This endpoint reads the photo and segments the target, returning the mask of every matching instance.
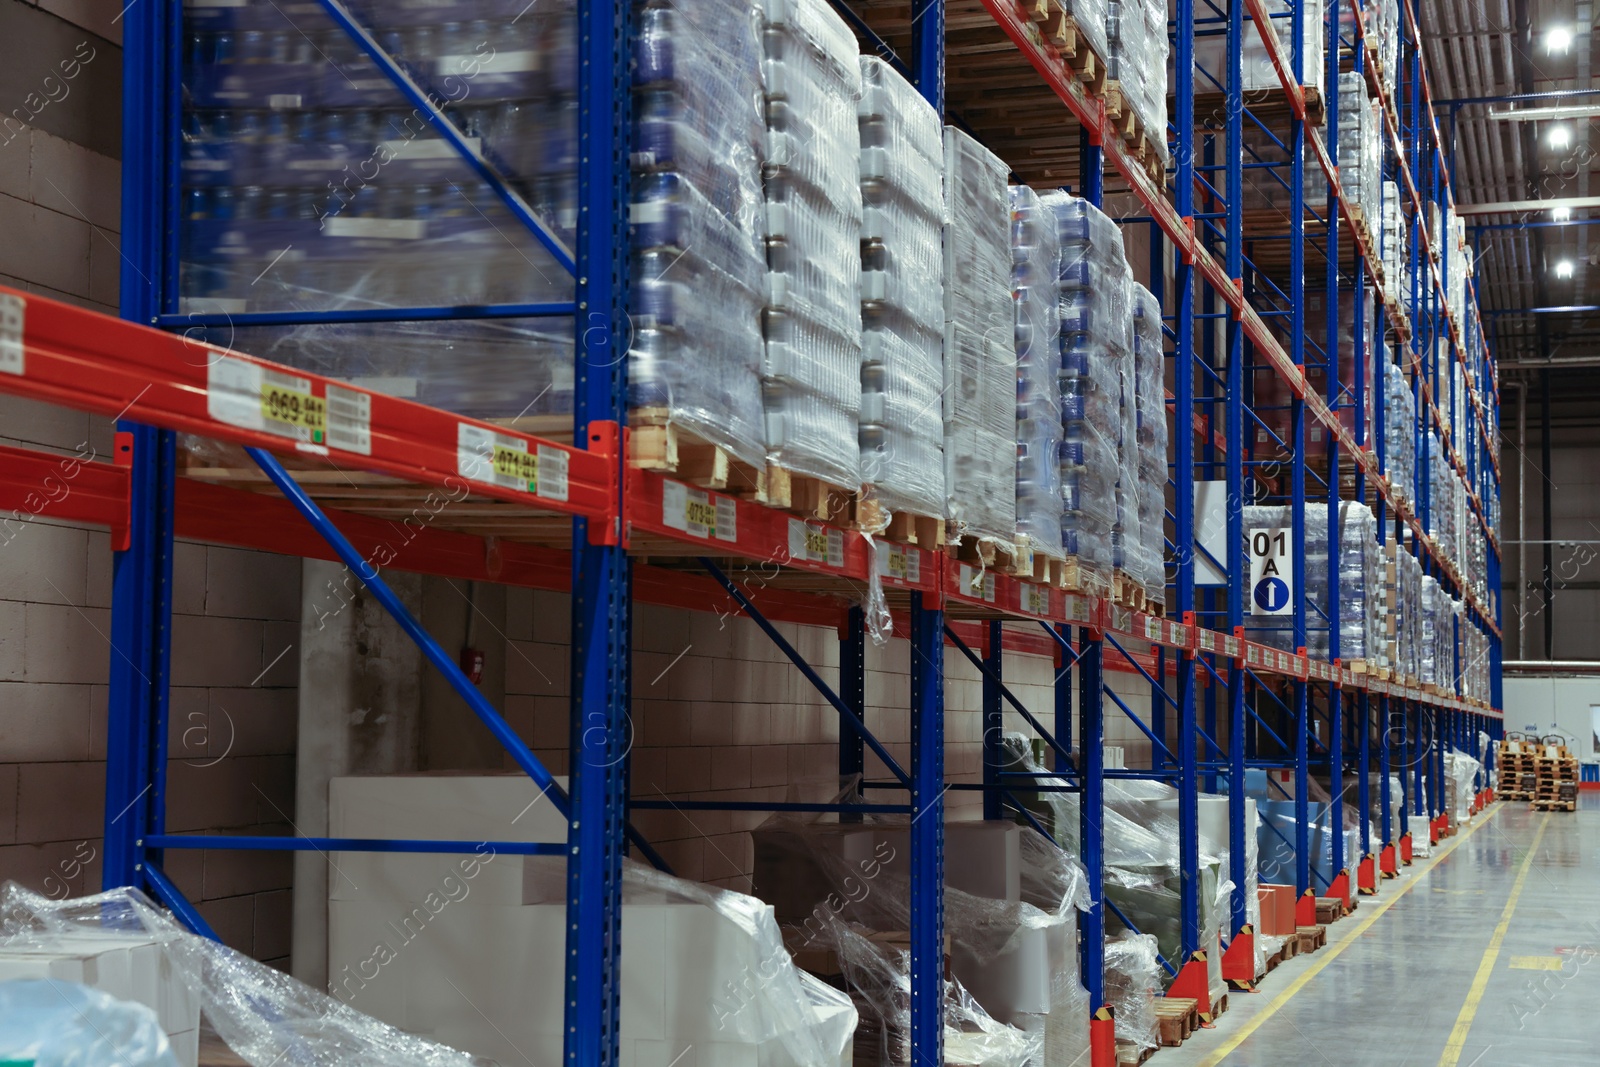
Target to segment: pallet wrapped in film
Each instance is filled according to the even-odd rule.
[[[1088,999],[1080,978],[1077,947],[1077,912],[1089,904],[1083,872],[1076,859],[1035,831],[1010,824],[952,822],[946,832],[963,864],[948,864],[944,916],[948,974],[945,1014],[947,1064],[1081,1063],[1088,1050]],[[779,915],[790,918],[790,944],[804,946],[815,967],[836,973],[835,981],[854,998],[862,1019],[856,1042],[857,1063],[903,1063],[910,998],[905,931],[910,928],[909,829],[905,818],[889,817],[870,823],[847,825],[782,814],[756,830],[756,892],[772,895]],[[1003,870],[1018,880],[993,877]]]
[[[761,88],[766,124],[762,163],[767,270],[763,318],[765,354],[761,375],[767,462],[793,474],[811,477],[854,493],[861,485],[860,442],[862,324],[860,303],[862,200],[860,185],[860,138],[857,108],[863,85],[855,36],[825,0],[763,0],[758,5],[763,59]]]
[[[1161,308],[1155,294],[1136,282],[1133,289],[1134,344],[1140,540],[1138,550],[1132,556],[1135,566],[1128,570],[1143,588],[1148,602],[1165,605],[1165,542],[1166,487],[1168,479],[1167,453],[1169,437],[1164,374],[1165,358]]]
[[[69,993],[54,982],[44,1001],[65,1006],[64,993],[82,1010],[71,1013],[74,1020],[92,1019],[100,1028],[98,1037],[116,1037],[114,1054],[91,1043],[81,1050],[88,1058],[61,1058],[24,1050],[16,1062],[47,1064],[123,1064],[159,1067],[196,1063],[202,1020],[240,1063],[358,1063],[384,1067],[482,1067],[482,1059],[390,1026],[343,999],[323,993],[216,941],[191,933],[140,891],[126,887],[62,901],[33,893],[12,882],[0,889],[0,914],[4,914],[4,956],[13,961],[78,958],[85,984],[124,986],[149,1025],[119,1028],[101,1012],[103,1001]],[[0,993],[0,1054],[15,1055],[18,1050],[8,1045],[14,1013],[32,1014],[33,1006]],[[0,982],[0,988],[12,994],[27,982]],[[171,1047],[166,1055],[152,1055],[157,1044]],[[83,959],[88,946],[97,947],[94,960]],[[52,1037],[61,1038],[70,1031],[52,1027]]]
[[[1012,293],[1011,211],[1005,164],[961,130],[945,127],[945,185],[946,225],[944,237],[945,321],[943,414],[945,426],[947,516],[957,536],[1011,547],[1016,535],[1016,381]]]
[[[1382,563],[1376,538],[1376,520],[1371,510],[1361,503],[1342,501],[1339,506],[1338,553],[1339,606],[1337,620],[1330,619],[1330,544],[1327,503],[1308,503],[1305,507],[1305,597],[1307,602],[1305,648],[1312,657],[1329,658],[1329,627],[1335,621],[1339,628],[1339,657],[1346,662],[1361,660],[1373,666],[1384,666],[1382,634]],[[1252,602],[1252,613],[1246,617],[1246,638],[1290,652],[1297,650],[1293,635],[1292,615],[1266,613]],[[1264,530],[1290,535],[1292,516],[1288,505],[1247,505],[1243,513],[1243,528],[1247,546],[1253,531]]]
[[[1145,131],[1143,135],[1165,164],[1168,154],[1165,132],[1167,127],[1167,77],[1170,51],[1165,0],[1107,0],[1107,77],[1116,81],[1125,105],[1131,108]]]
[[[760,321],[766,286],[766,255],[760,239],[763,211],[760,163],[766,128],[756,104],[761,86],[761,43],[746,3],[721,0],[696,3],[651,0],[637,7],[638,28],[632,72],[635,114],[630,155],[634,188],[630,215],[633,291],[629,380],[630,406],[642,422],[673,425],[757,468],[766,455],[759,373],[764,350]]]
[[[1166,983],[1157,958],[1157,941],[1153,935],[1126,933],[1106,940],[1104,962],[1106,998],[1112,1007],[1117,1041],[1127,1041],[1139,1048],[1152,1050],[1160,1047],[1159,1025],[1155,1007],[1155,998]]]
[[[1061,538],[1062,505],[1059,458],[1062,428],[1058,373],[1060,320],[1058,310],[1059,245],[1054,218],[1043,206],[1037,193],[1028,186],[1011,186],[1012,286],[1015,311],[1017,466],[1017,534],[1026,536],[1034,552],[1060,559],[1064,554]]]
[[[1133,357],[1133,334],[1129,295],[1132,282],[1119,227],[1095,207],[1064,192],[1051,192],[1040,198],[1055,219],[1061,252],[1058,274],[1060,330],[1059,376],[1063,429],[1060,463],[1063,504],[1062,537],[1065,553],[1077,561],[1080,585],[1087,591],[1104,593],[1110,590],[1114,562],[1113,535],[1119,519],[1117,490],[1123,434],[1123,383]]]
[[[288,14],[268,0],[184,7],[182,139],[178,162],[180,313],[222,318],[260,312],[380,312],[399,308],[567,301],[573,285],[568,272],[354,41],[315,5]],[[351,4],[352,12],[416,85],[439,101],[474,153],[499,175],[559,244],[571,248],[577,222],[575,7],[562,1],[518,17],[524,4],[493,0],[427,5]],[[473,321],[196,328],[198,338],[483,418],[571,414],[574,323],[564,317]]]
[[[943,420],[939,393],[943,378],[942,191],[943,127],[934,108],[888,64],[877,57],[861,56],[862,93],[857,109],[861,145],[860,172],[863,218],[860,237],[862,327],[860,441],[863,493],[877,499],[882,520],[895,511],[942,519],[945,509]]]

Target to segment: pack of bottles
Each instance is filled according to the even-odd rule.
[[[1134,351],[1136,394],[1137,487],[1140,536],[1138,549],[1133,552],[1128,572],[1144,591],[1147,601],[1165,605],[1165,527],[1169,429],[1164,380],[1164,339],[1161,308],[1155,294],[1141,285],[1133,283]]]
[[[1015,311],[1017,466],[1017,531],[1028,538],[1033,551],[1060,559],[1065,554],[1061,541],[1061,495],[1059,458],[1062,428],[1058,373],[1060,320],[1057,306],[1060,252],[1054,216],[1044,207],[1038,194],[1028,186],[1011,186],[1012,286]]]

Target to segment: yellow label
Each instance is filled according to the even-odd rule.
[[[891,577],[901,580],[905,580],[908,574],[907,559],[904,552],[891,549],[888,555],[888,572]]]
[[[512,478],[526,484],[530,492],[537,492],[538,470],[536,456],[531,453],[495,444],[492,463],[495,474]]]
[[[828,556],[828,539],[826,529],[808,526],[806,530],[806,550],[809,559],[826,560]]]
[[[701,526],[712,532],[716,526],[716,506],[708,501],[699,501],[691,498],[685,502],[685,520],[691,526]]]
[[[261,387],[261,410],[264,418],[291,426],[308,429],[314,441],[320,442],[326,426],[326,401],[307,393],[288,389],[265,382]]]

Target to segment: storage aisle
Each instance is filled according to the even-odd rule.
[[[1575,1065],[1595,1062],[1594,1011],[1600,1000],[1600,885],[1584,859],[1600,847],[1600,794],[1584,793],[1577,813],[1533,813],[1523,802],[1503,802],[1394,881],[1384,883],[1379,898],[1364,898],[1354,915],[1328,928],[1329,947],[1289,962],[1277,969],[1261,994],[1234,993],[1215,1030],[1159,1054],[1163,1067],[1281,1067],[1288,1064],[1329,1064],[1341,1067],[1464,1067],[1511,1064]]]

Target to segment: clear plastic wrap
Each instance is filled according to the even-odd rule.
[[[858,108],[863,222],[860,236],[862,341],[860,435],[863,489],[881,504],[880,514],[904,511],[920,516],[943,517],[945,510],[943,418],[939,394],[943,376],[942,198],[943,128],[933,107],[884,60],[864,55],[859,59],[863,88]]]
[[[1330,650],[1329,631],[1333,624],[1340,628],[1339,656],[1344,662],[1363,661],[1378,666],[1382,625],[1381,603],[1375,592],[1380,588],[1381,560],[1376,539],[1376,519],[1370,509],[1357,502],[1341,501],[1339,508],[1339,547],[1338,568],[1340,595],[1337,619],[1330,618],[1328,505],[1309,502],[1305,507],[1306,650],[1311,655],[1327,659]],[[1294,651],[1292,615],[1251,614],[1247,617],[1246,634],[1249,639],[1288,651]],[[1244,507],[1243,531],[1248,542],[1253,529],[1285,530],[1291,530],[1291,508],[1283,505],[1264,506],[1254,505]]]
[[[1083,873],[1076,860],[1034,832],[1008,824],[951,823],[946,832],[975,831],[992,846],[995,833],[1019,836],[1015,857],[998,864],[1016,871],[966,872],[994,887],[1016,872],[1021,889],[1000,898],[945,885],[945,927],[953,982],[947,984],[946,1031],[981,1035],[960,1039],[958,1047],[977,1040],[980,1051],[997,1056],[1021,1053],[1024,1059],[964,1060],[947,1048],[947,1063],[1022,1063],[1042,1052],[1046,1063],[1073,1063],[1087,1051],[1089,1006],[1078,971],[1077,911],[1088,905]],[[777,815],[757,831],[757,889],[780,896],[778,910],[799,924],[798,933],[811,947],[830,948],[839,955],[849,989],[861,1010],[866,1040],[877,1031],[903,1043],[909,1005],[906,953],[885,943],[902,941],[910,923],[908,820],[896,816],[849,826]]]
[[[863,88],[859,52],[854,35],[825,0],[765,0],[759,3],[766,126],[762,168],[767,266],[764,321],[766,348],[761,381],[768,460],[780,468],[854,491],[862,484],[859,428],[862,388],[860,129],[856,109]]]
[[[154,1011],[142,1004],[125,1001],[83,984],[52,979],[26,979],[0,983],[0,1055],[5,1063],[43,1067],[73,1067],[112,1064],[122,1067],[181,1067]]]
[[[1165,355],[1161,308],[1155,294],[1135,282],[1133,289],[1134,345],[1137,419],[1140,549],[1134,556],[1136,569],[1130,571],[1143,588],[1148,601],[1165,605],[1165,539],[1166,489],[1168,478],[1167,454],[1169,437],[1164,374]]]
[[[1157,941],[1152,935],[1125,934],[1106,940],[1104,960],[1106,996],[1113,1010],[1117,1040],[1130,1042],[1142,1049],[1160,1048],[1159,1025],[1154,1002],[1164,985],[1157,957]]]
[[[1461,826],[1470,821],[1472,801],[1475,795],[1475,781],[1483,765],[1479,761],[1459,750],[1452,748],[1445,755],[1446,787],[1445,808],[1451,815],[1452,825]]]
[[[1062,505],[1059,462],[1062,428],[1058,375],[1060,318],[1057,309],[1059,246],[1053,217],[1043,209],[1038,194],[1028,186],[1011,186],[1013,290],[1015,313],[1017,469],[1017,532],[1027,538],[1033,550],[1058,559],[1064,555],[1061,537]]]
[[[195,991],[203,1019],[235,1054],[253,1064],[288,1063],[331,1067],[357,1062],[385,1067],[481,1067],[488,1062],[399,1031],[234,950],[188,932],[140,892],[126,888],[69,900],[52,900],[8,882],[0,892],[0,939],[11,952],[30,945],[44,951],[79,938],[140,935],[160,942],[164,964],[171,969],[180,988]]]
[[[1060,385],[1063,425],[1060,469],[1063,501],[1062,538],[1065,553],[1077,560],[1080,584],[1088,593],[1108,594],[1114,565],[1113,533],[1119,521],[1117,486],[1121,476],[1119,447],[1123,431],[1122,394],[1125,370],[1133,359],[1133,318],[1129,307],[1131,278],[1119,227],[1086,201],[1061,191],[1042,195],[1041,202],[1054,214],[1060,246]]]
[[[1107,76],[1115,80],[1124,104],[1132,110],[1143,127],[1146,136],[1165,162],[1168,158],[1165,133],[1167,126],[1166,101],[1170,46],[1167,34],[1167,8],[1165,0],[1108,0],[1106,7]]]
[[[1012,263],[1007,165],[965,133],[949,126],[945,131],[945,203],[944,268],[945,287],[944,402],[947,513],[956,535],[1011,546],[1016,534],[1016,382],[1013,309],[1011,295]]]

